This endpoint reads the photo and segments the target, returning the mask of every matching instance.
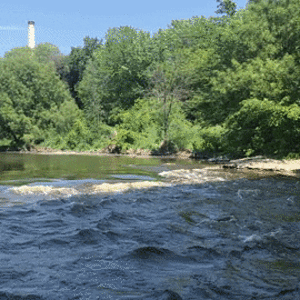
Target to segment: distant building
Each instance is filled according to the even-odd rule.
[[[28,45],[32,50],[35,46],[35,22],[33,21],[28,21]]]

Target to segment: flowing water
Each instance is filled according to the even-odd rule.
[[[137,159],[121,157],[98,157],[94,156],[13,154],[1,153],[0,158],[0,299],[146,299],[295,299],[299,299],[300,291],[300,182],[298,178],[276,176],[272,173],[257,173],[225,170],[221,171],[202,169],[206,166],[199,162],[181,161],[164,161],[160,159]]]

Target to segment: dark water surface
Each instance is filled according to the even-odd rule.
[[[300,299],[300,182],[296,179],[272,177],[268,178],[254,177],[230,179],[224,171],[225,181],[190,185],[177,185],[124,192],[89,195],[84,193],[76,195],[50,196],[42,192],[38,194],[14,194],[11,189],[13,185],[27,184],[33,179],[40,182],[30,183],[29,186],[52,186],[67,187],[100,182],[114,178],[108,175],[117,175],[119,181],[159,179],[157,173],[171,168],[158,159],[148,160],[134,160],[127,158],[109,158],[110,162],[102,157],[17,155],[0,154],[0,258],[0,299],[152,299]],[[201,167],[199,163],[181,162],[185,168]]]

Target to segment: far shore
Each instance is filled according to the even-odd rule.
[[[227,164],[222,167],[228,168],[247,169],[259,170],[270,171],[274,171],[289,175],[300,177],[300,159],[284,160],[271,159],[266,157],[255,157],[251,158],[247,158],[232,160]]]
[[[228,160],[217,159],[197,159],[204,162],[208,162],[212,164],[208,169],[218,169],[222,168],[237,169],[249,169],[261,171],[273,171],[279,174],[300,177],[300,159],[284,160],[273,159],[263,156],[258,156],[254,157]],[[190,150],[183,151],[173,154],[166,155],[159,153],[151,154],[151,151],[142,149],[134,150],[132,149],[120,154],[116,153],[109,153],[105,150],[91,151],[79,151],[61,150],[46,148],[36,148],[29,151],[9,152],[12,153],[23,153],[47,155],[80,155],[101,156],[116,157],[118,156],[122,157],[126,156],[136,158],[141,158],[148,159],[153,158],[174,159],[195,160]]]

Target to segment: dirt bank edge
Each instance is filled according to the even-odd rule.
[[[275,171],[279,171],[287,173],[294,175],[300,174],[300,159],[290,160],[277,160],[259,156],[260,157],[246,158],[234,160],[230,160],[228,163],[222,165],[223,168],[250,169],[256,170]]]

